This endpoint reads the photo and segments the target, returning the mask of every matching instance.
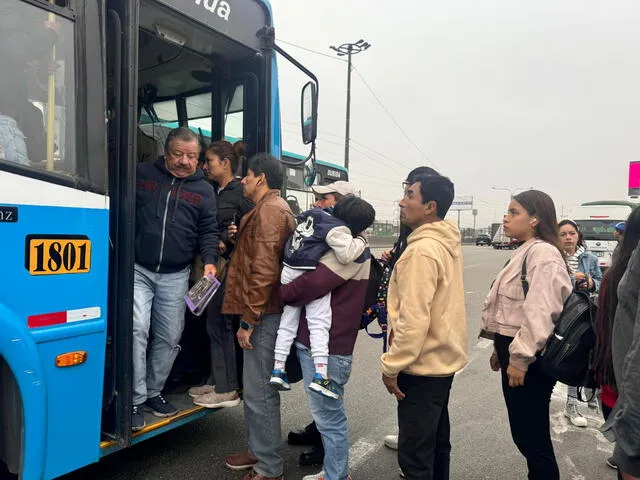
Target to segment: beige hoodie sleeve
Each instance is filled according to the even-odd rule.
[[[552,260],[536,262],[532,254],[527,260],[527,279],[529,283],[529,290],[523,305],[524,318],[521,326],[509,348],[510,356],[509,364],[522,371],[527,371],[530,364],[535,361],[537,353],[541,351],[552,334],[556,323],[563,309],[564,303],[572,291],[572,284],[564,263]]]
[[[381,362],[383,374],[389,377],[395,377],[416,361],[421,353],[431,324],[431,308],[438,281],[438,269],[436,261],[424,255],[418,253],[407,257],[401,257],[395,267],[396,287],[400,305],[398,319],[392,326],[393,341],[387,353],[382,355]]]
[[[327,244],[333,251],[336,257],[341,264],[346,265],[352,262],[362,255],[367,245],[367,241],[361,236],[354,237],[348,227],[344,226],[340,226],[332,229],[328,232],[325,240]]]

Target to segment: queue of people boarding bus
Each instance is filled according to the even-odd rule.
[[[289,387],[286,357],[298,362],[313,423],[289,434],[289,443],[313,443],[323,470],[304,479],[349,479],[349,429],[344,403],[369,275],[370,252],[364,231],[373,223],[375,212],[347,181],[316,189],[316,207],[295,217],[279,192],[285,176],[280,161],[264,153],[249,158],[247,175],[239,183],[234,174],[242,157],[241,145],[216,142],[207,148],[205,171],[199,166],[200,140],[189,129],[179,128],[168,134],[163,158],[139,164],[134,309],[134,381],[136,397],[132,413],[133,429],[144,427],[143,409],[167,418],[179,411],[162,396],[163,385],[177,353],[184,320],[184,296],[192,263],[200,255],[203,274],[217,274],[224,285],[206,315],[212,348],[211,373],[208,381],[191,389],[195,404],[211,408],[232,407],[244,402],[247,449],[224,458],[230,470],[246,471],[243,480],[282,479],[284,475],[281,447],[280,394]],[[625,224],[625,235],[613,266],[603,278],[582,248],[575,222],[557,220],[552,200],[541,191],[528,191],[515,196],[504,219],[504,229],[521,244],[494,282],[482,309],[483,334],[495,342],[490,368],[499,371],[513,440],[525,458],[531,479],[560,478],[549,430],[549,400],[556,380],[540,369],[540,356],[568,297],[575,288],[596,294],[600,289],[595,370],[607,423],[604,433],[617,444],[610,463],[624,480],[639,478],[640,445],[636,433],[640,428],[639,395],[640,319],[637,312],[640,223],[640,213],[634,211]],[[454,375],[467,364],[467,334],[460,235],[455,225],[445,219],[455,193],[451,180],[423,166],[408,175],[400,205],[403,233],[393,252],[383,255],[392,269],[386,298],[390,330],[388,350],[381,358],[382,385],[397,399],[398,437],[384,440],[397,449],[401,475],[409,479],[448,479],[451,451],[448,405]],[[519,272],[526,257],[529,289],[525,297]],[[282,322],[283,308],[290,318]]]

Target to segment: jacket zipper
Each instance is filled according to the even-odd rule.
[[[164,246],[166,234],[166,224],[168,212],[170,197],[175,182],[175,178],[173,178],[171,183],[171,187],[167,194],[164,214],[163,218],[163,222],[161,242],[159,259],[157,267],[155,272],[159,272],[161,264],[163,257]]]

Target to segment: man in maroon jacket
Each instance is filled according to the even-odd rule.
[[[280,294],[284,303],[302,307],[316,298],[331,293],[332,318],[329,343],[328,375],[335,381],[340,397],[336,399],[328,398],[313,392],[308,394],[308,402],[314,420],[321,434],[325,452],[324,459],[324,473],[305,477],[304,480],[311,479],[338,480],[348,478],[348,453],[349,449],[348,428],[343,399],[344,387],[351,373],[352,355],[359,330],[360,320],[369,277],[370,263],[370,252],[368,247],[360,258],[346,265],[341,265],[331,250],[324,255],[316,269],[281,287]],[[305,389],[309,387],[315,372],[315,367],[311,356],[308,325],[303,313],[300,322],[296,344],[299,359],[303,374]]]

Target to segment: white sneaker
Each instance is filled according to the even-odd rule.
[[[574,426],[581,427],[587,427],[588,423],[586,418],[580,412],[577,405],[572,405],[568,404],[565,409],[564,415],[569,419]]]
[[[311,475],[304,476],[302,480],[324,480],[325,471],[320,471],[319,473]],[[348,480],[352,480],[350,475],[347,476]]]
[[[203,385],[199,386],[193,387],[188,390],[188,394],[193,398],[197,397],[198,396],[205,395],[214,392],[214,386],[210,385]]]
[[[399,473],[400,477],[405,478],[405,476],[402,470],[403,469],[399,469]]]
[[[194,398],[193,403],[196,405],[211,409],[218,408],[225,408],[234,407],[242,403],[236,390],[231,392],[220,394],[213,392]]]
[[[398,450],[398,435],[389,435],[384,438],[384,445],[389,448],[393,450]]]

